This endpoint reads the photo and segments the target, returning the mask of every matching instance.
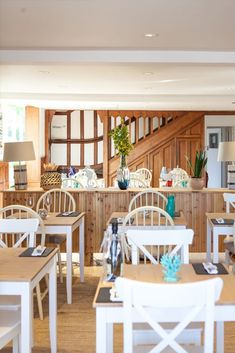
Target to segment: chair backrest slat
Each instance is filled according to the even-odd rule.
[[[167,204],[167,199],[163,194],[152,189],[148,189],[146,190],[141,192],[135,195],[130,202],[128,209],[128,212],[130,212],[134,209],[140,207],[149,206],[153,206],[165,209]]]
[[[37,203],[36,208],[37,212],[40,208],[45,208],[50,212],[52,209],[52,212],[58,212],[75,211],[76,209],[76,204],[74,199],[72,195],[67,191],[63,189],[52,189],[50,190],[45,192],[39,199]],[[46,199],[49,198],[47,197],[51,198],[51,205],[47,205]]]

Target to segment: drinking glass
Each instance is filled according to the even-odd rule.
[[[48,211],[49,212],[50,212],[50,208],[52,203],[52,196],[49,194],[48,194],[45,199],[45,205]]]

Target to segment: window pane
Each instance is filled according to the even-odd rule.
[[[51,130],[51,138],[54,139],[67,139],[67,116],[58,115],[54,115],[52,119]]]
[[[85,139],[89,138],[93,138],[94,136],[94,112],[92,111],[84,111],[84,137]]]
[[[67,145],[65,144],[52,144],[51,147],[51,162],[56,164],[57,165],[67,165]]]
[[[103,163],[103,141],[99,141],[101,142],[98,142],[98,164],[101,163]]]
[[[144,133],[143,129],[144,130],[143,118],[142,117],[138,119],[139,127],[139,139],[141,139],[143,137]]]
[[[94,163],[94,143],[89,143],[91,144],[85,144],[84,147],[84,163],[85,167],[87,165],[93,165]]]
[[[80,144],[71,144],[71,163],[72,167],[74,165],[80,165]]]
[[[71,113],[71,138],[78,139],[80,138],[80,111],[76,110]]]

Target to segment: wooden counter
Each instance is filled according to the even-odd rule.
[[[85,220],[85,241],[86,263],[88,263],[92,253],[99,252],[101,242],[107,222],[112,212],[118,212],[127,211],[129,203],[133,196],[141,190],[137,189],[120,190],[115,188],[107,188],[103,189],[85,190],[73,189],[69,190],[75,199],[78,210],[86,213]],[[186,219],[188,228],[192,228],[195,232],[193,245],[191,246],[190,251],[197,252],[206,252],[206,212],[225,212],[225,205],[223,199],[223,192],[235,192],[227,189],[204,189],[201,191],[193,191],[187,188],[183,189],[164,188],[160,189],[154,189],[166,195],[170,193],[175,195],[176,210],[182,210]],[[37,189],[28,189],[27,191],[9,190],[3,191],[3,205],[19,204],[26,205],[27,194],[35,197],[35,205],[43,190],[39,188]],[[223,251],[223,237],[220,237],[220,251]],[[76,250],[79,244],[74,243]]]

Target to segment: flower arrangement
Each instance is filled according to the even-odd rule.
[[[179,270],[181,266],[181,263],[180,256],[177,255],[171,256],[168,254],[164,254],[166,255],[163,255],[160,262],[163,267],[164,279],[165,281],[170,282],[174,282],[178,280],[178,278],[176,274]]]
[[[122,124],[118,126],[111,131],[109,135],[113,138],[114,144],[115,149],[117,150],[119,155],[128,156],[130,152],[133,148],[133,146],[130,141],[129,138],[129,133],[127,125],[125,123],[124,118],[122,118],[121,123]]]

